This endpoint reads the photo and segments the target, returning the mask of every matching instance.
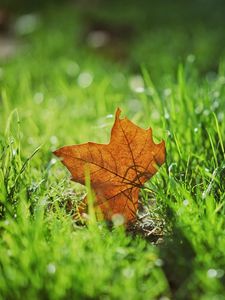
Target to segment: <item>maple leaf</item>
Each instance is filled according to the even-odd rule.
[[[111,133],[111,138],[109,144],[99,144],[91,142],[78,145],[66,146],[55,151],[54,154],[62,159],[62,163],[68,168],[72,175],[72,180],[80,183],[84,185],[86,170],[89,170],[91,186],[95,193],[95,200],[94,204],[96,213],[100,212],[104,219],[111,220],[113,215],[120,214],[125,218],[125,222],[130,222],[136,220],[136,213],[138,206],[138,197],[139,191],[143,184],[153,176],[161,165],[165,162],[165,144],[163,140],[160,144],[155,144],[152,138],[152,132],[151,128],[146,130],[139,127],[126,118],[120,119],[121,110],[117,109],[115,117],[115,121]]]

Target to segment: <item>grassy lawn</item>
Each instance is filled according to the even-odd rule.
[[[188,42],[177,24],[176,30],[152,29],[151,37],[154,42],[151,48],[152,60],[148,55],[149,35],[140,22],[138,30],[145,33],[127,41],[125,45],[115,36],[117,48],[111,46],[100,51],[88,47],[84,41],[85,31],[81,30],[84,22],[77,10],[66,7],[55,10],[47,9],[42,12],[36,28],[33,33],[19,32],[21,45],[16,56],[0,62],[0,264],[0,300],[33,299],[206,299],[220,300],[225,299],[225,150],[225,62],[221,54],[215,63],[216,54],[221,50],[214,50],[213,43],[221,41],[220,29],[211,35],[198,26],[190,48],[185,49],[183,58],[176,56]],[[108,228],[103,222],[93,222],[88,226],[81,226],[72,219],[70,207],[82,199],[86,189],[70,180],[70,175],[51,152],[64,145],[83,143],[88,141],[107,143],[117,106],[134,122],[143,128],[152,127],[155,141],[166,140],[167,160],[141,193],[140,200],[145,204],[149,214],[146,221],[154,228],[149,237],[139,228],[128,233],[121,227]],[[108,14],[102,10],[102,20],[119,19],[119,14]],[[163,52],[164,41],[170,41],[173,32],[175,38]],[[136,12],[131,9],[127,16],[127,24]],[[157,240],[153,234],[160,229],[161,237]],[[93,12],[94,16],[99,20],[99,12]],[[137,21],[142,19],[137,13]]]

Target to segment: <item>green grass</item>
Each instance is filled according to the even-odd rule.
[[[221,62],[219,70],[213,77],[199,78],[191,62],[178,66],[176,78],[163,73],[161,82],[154,84],[151,78],[151,70],[143,64],[141,76],[144,82],[144,90],[139,94],[129,87],[133,75],[128,67],[97,56],[78,43],[80,18],[73,11],[66,10],[43,13],[41,27],[33,34],[24,38],[26,46],[17,57],[2,64],[0,110],[0,273],[0,299],[182,299],[224,299],[225,289],[225,218],[225,185],[224,181],[225,167],[224,135],[225,131],[225,65]],[[109,230],[104,224],[93,222],[87,227],[81,227],[75,224],[67,207],[68,203],[80,200],[84,192],[82,187],[70,181],[68,171],[52,156],[52,151],[61,146],[89,141],[108,142],[113,120],[112,116],[119,105],[123,113],[137,124],[145,128],[152,126],[155,140],[166,139],[167,161],[150,182],[142,194],[144,200],[154,197],[158,206],[150,208],[165,224],[163,242],[157,246],[140,236],[128,234],[119,226]],[[87,71],[93,82],[87,87],[83,88],[81,74]]]

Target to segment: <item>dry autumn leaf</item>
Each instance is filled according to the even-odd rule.
[[[126,118],[120,119],[121,110],[117,108],[114,124],[111,133],[111,138],[109,144],[100,144],[89,142],[84,144],[68,146],[63,147],[55,151],[54,154],[62,159],[62,163],[68,168],[72,175],[72,180],[80,183],[84,185],[86,170],[89,170],[91,185],[95,193],[95,202],[94,204],[97,215],[100,212],[104,219],[111,220],[113,215],[119,214],[123,216],[126,222],[130,222],[135,220],[138,206],[138,198],[139,190],[147,180],[148,180],[156,173],[158,169],[165,161],[165,144],[163,140],[160,144],[155,144],[152,138],[152,129],[145,130],[139,127]]]

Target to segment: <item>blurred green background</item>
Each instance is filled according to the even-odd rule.
[[[67,48],[76,47],[85,48],[117,63],[123,64],[133,72],[138,72],[142,63],[149,69],[154,80],[162,81],[162,77],[174,75],[179,63],[194,63],[199,75],[212,76],[218,69],[219,63],[224,59],[225,51],[225,2],[221,0],[202,0],[188,1],[182,0],[136,1],[132,0],[116,1],[99,0],[55,1],[51,0],[45,1],[33,1],[23,0],[19,1],[9,0],[3,0],[0,5],[1,11],[10,16],[6,22],[14,22],[18,15],[34,13],[40,15],[48,10],[52,14],[56,14],[69,6],[71,14],[65,17],[64,34],[71,31],[70,25],[76,27],[75,31],[79,34],[76,40],[74,36],[74,44],[66,45]],[[32,20],[27,20],[27,27],[32,27],[36,21]],[[59,33],[62,29],[60,24],[63,19],[59,18]],[[67,18],[71,20],[66,25]]]
[[[1,0],[0,5],[0,239],[0,300],[32,299],[159,299],[163,300],[178,299],[223,300],[225,293],[225,181],[225,146],[224,142],[225,122],[225,2],[221,0],[171,1],[117,1],[96,0],[56,1]],[[52,151],[64,145],[83,143],[89,141],[107,143],[114,118],[114,112],[119,106],[124,115],[143,128],[152,127],[155,141],[166,140],[167,161],[140,193],[140,201],[146,206],[149,237],[144,235],[146,222],[139,221],[139,229],[128,234],[120,228],[109,230],[101,222],[88,227],[77,226],[72,217],[74,208],[84,195],[82,187],[70,181],[70,176],[60,162],[53,156]],[[161,242],[156,245],[150,242],[157,240],[157,229],[161,235]]]

